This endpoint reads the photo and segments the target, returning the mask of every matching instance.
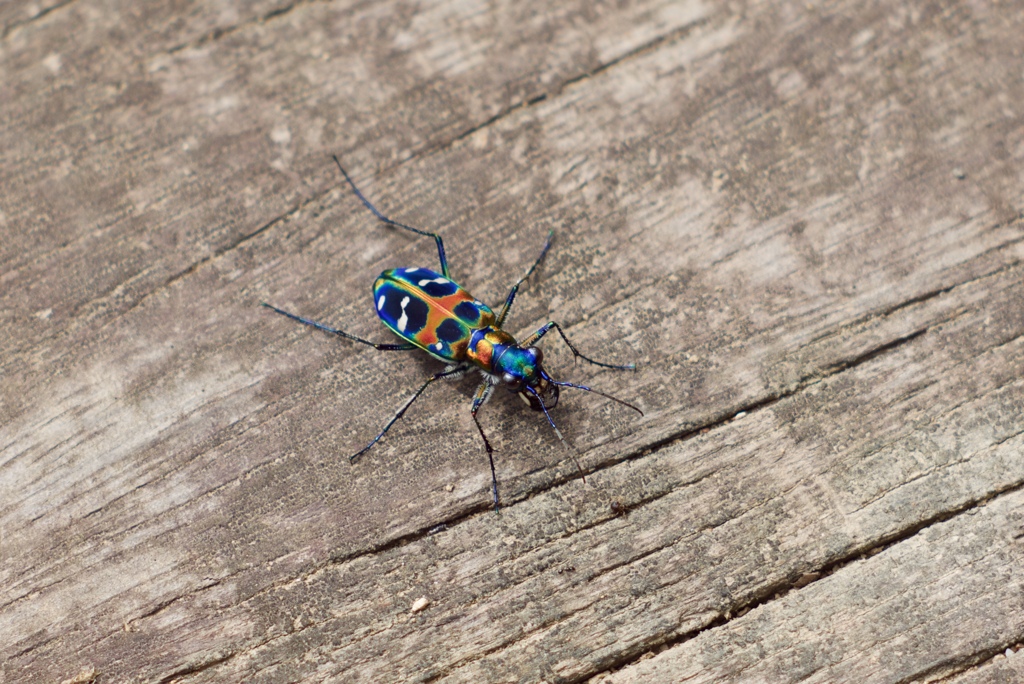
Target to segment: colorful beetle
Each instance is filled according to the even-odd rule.
[[[439,379],[457,379],[474,368],[480,371],[484,378],[473,399],[471,414],[483,440],[490,463],[494,506],[498,506],[498,490],[492,448],[476,415],[499,383],[524,398],[534,410],[542,411],[561,442],[565,440],[551,418],[549,410],[557,404],[560,386],[596,393],[641,413],[640,409],[624,401],[585,386],[553,380],[543,369],[541,350],[533,345],[554,327],[575,356],[600,367],[623,370],[635,370],[635,364],[615,365],[598,362],[581,354],[569,340],[557,322],[550,321],[520,342],[502,328],[519,288],[538,266],[551,246],[552,231],[535,262],[511,289],[498,315],[451,279],[441,236],[399,223],[383,215],[361,192],[334,155],[334,161],[357,197],[381,222],[435,239],[442,273],[423,268],[401,268],[385,270],[373,285],[375,307],[379,317],[404,342],[395,344],[375,343],[288,312],[266,303],[262,305],[298,322],[385,351],[421,350],[450,365],[424,382],[390,419],[379,434],[365,447],[349,458],[351,462],[378,442],[430,384]]]

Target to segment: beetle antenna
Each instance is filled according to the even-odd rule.
[[[554,423],[539,393],[528,385],[524,385],[524,389],[530,392],[538,401],[549,423],[558,437],[562,444],[566,446],[570,451],[570,455],[579,472],[579,475],[584,484],[586,483],[585,475],[575,455],[570,447],[565,441],[560,431]]]
[[[637,407],[623,400],[603,392],[581,385],[565,382],[554,381],[549,379],[549,383],[562,387],[566,387],[578,389],[597,394],[612,400],[636,411],[642,416],[644,415],[643,411]]]

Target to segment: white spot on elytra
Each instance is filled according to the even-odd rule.
[[[436,350],[441,351],[443,348],[443,343],[440,341],[433,345]]]
[[[421,288],[431,283],[448,284],[450,281],[442,277],[439,277],[435,279],[427,279],[421,280],[417,283]]]
[[[400,317],[397,322],[397,326],[400,332],[404,332],[408,323],[408,317],[405,310],[410,301],[410,297],[406,296],[402,300],[400,304],[402,312]]]
[[[379,298],[377,303],[377,307],[378,311],[382,310],[383,307],[385,302],[385,296],[382,294]]]

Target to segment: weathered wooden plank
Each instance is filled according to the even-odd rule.
[[[963,314],[891,352],[839,373],[771,406],[638,460],[627,461],[590,475],[590,487],[570,481],[494,515],[483,513],[452,528],[390,549],[328,564],[271,586],[238,603],[236,577],[185,596],[101,645],[118,654],[140,650],[158,633],[163,645],[158,657],[149,654],[139,674],[153,680],[167,673],[162,660],[190,655],[186,667],[227,659],[201,672],[200,680],[286,681],[344,675],[366,681],[574,681],[708,626],[790,587],[804,573],[852,561],[881,542],[912,536],[915,530],[954,511],[989,509],[977,504],[1024,479],[1024,317],[1018,305],[1024,292],[1018,269],[1001,277],[998,285],[969,284],[948,294],[958,300]],[[960,632],[975,639],[960,643],[987,652],[1021,636],[1011,604],[992,621],[992,631],[966,624]],[[966,574],[960,583],[978,591],[1018,592],[1023,576],[1007,549],[990,565],[1004,580],[996,585]],[[953,657],[946,621],[921,621],[935,630],[920,638],[933,657]],[[980,532],[991,524],[963,514],[981,548],[993,547],[993,539]],[[1006,320],[998,336],[978,336],[986,317]],[[933,663],[908,661],[902,675],[930,672]],[[995,600],[966,609],[983,622],[994,614],[979,606],[1004,604]],[[855,562],[827,580],[837,583],[850,574],[862,582]],[[619,517],[608,507],[611,499],[621,500],[628,513]],[[433,603],[423,612],[410,612],[421,595]],[[930,547],[939,566],[944,546]],[[989,310],[977,308],[978,297],[987,297]],[[219,619],[210,623],[202,614],[215,610]],[[1008,535],[1008,525],[986,534]],[[957,394],[959,406],[942,399]]]
[[[50,255],[46,229],[26,233],[32,268],[5,271],[19,325],[3,372],[4,604],[0,617],[6,672],[59,681],[89,661],[112,678],[158,679],[224,659],[204,676],[314,677],[312,663],[337,673],[358,661],[366,674],[584,677],[712,623],[805,572],[839,560],[1022,481],[1006,451],[1017,447],[1019,400],[997,386],[1019,376],[1019,300],[1009,284],[1021,280],[1019,83],[1009,69],[1019,18],[991,7],[949,13],[931,4],[895,16],[886,5],[849,5],[842,21],[754,2],[738,14],[703,8],[704,25],[484,127],[442,151],[400,166],[369,185],[375,200],[407,221],[444,227],[458,277],[492,301],[532,256],[548,224],[561,228],[555,250],[517,312],[525,328],[558,316],[583,347],[627,358],[639,350],[646,372],[627,377],[572,371],[647,408],[642,423],[583,397],[567,397],[556,418],[578,447],[596,490],[573,481],[574,469],[543,424],[498,400],[485,417],[499,451],[506,513],[485,516],[489,476],[464,405],[422,407],[373,454],[353,469],[339,460],[375,428],[427,364],[380,358],[262,317],[254,304],[266,297],[374,335],[365,290],[381,267],[432,259],[429,245],[375,230],[350,196],[320,193],[331,170],[311,141],[273,142],[281,108],[313,119],[322,104],[286,81],[316,45],[363,59],[373,41],[343,48],[312,30],[337,8],[315,8],[182,51],[157,65],[164,91],[143,112],[171,111],[157,126],[92,109],[102,126],[161,132],[161,141],[134,153],[155,178],[160,150],[173,162],[186,125],[212,141],[188,181],[145,180],[154,215],[132,213],[88,241]],[[394,54],[374,54],[374,63],[404,88],[381,94],[366,73],[320,74],[331,106],[364,113],[359,135],[388,134],[380,143],[351,139],[363,170],[383,149],[389,162],[445,142],[483,122],[475,108],[450,129],[444,116],[424,127],[392,110],[436,91],[436,72],[459,83],[461,102],[496,101],[507,78],[484,65],[467,76],[427,48],[478,39],[474,31],[430,33],[445,21],[424,10],[430,20],[404,58],[445,67],[402,80]],[[84,236],[121,210],[113,189],[93,205],[62,198],[63,217]],[[235,87],[247,104],[204,120],[212,73],[245,65]],[[137,164],[79,136],[79,147],[120,186]],[[666,555],[677,537],[708,529],[699,549],[734,563],[724,568],[689,550],[682,567]],[[944,428],[945,448],[887,448],[928,435],[923,415]],[[762,481],[767,473],[791,485],[799,474],[828,484],[786,496]],[[493,49],[536,61],[536,39],[517,34]],[[311,198],[303,210],[230,248],[300,196]],[[285,172],[246,176],[281,146]],[[864,364],[864,357],[889,346],[906,367]],[[154,235],[183,248],[132,251],[132,240]],[[717,428],[696,440],[645,453],[696,428]],[[434,607],[403,620],[423,586]],[[940,330],[970,320],[977,334],[942,338]],[[606,520],[616,495],[632,510],[624,519]],[[725,417],[767,404],[772,408],[718,428]],[[668,572],[697,577],[650,592]],[[440,536],[422,535],[443,520],[464,521]],[[20,201],[17,226],[45,194]],[[962,460],[969,474],[950,476],[939,465]],[[647,39],[672,32],[652,19]],[[296,190],[296,168],[311,189]]]
[[[5,159],[0,178],[5,190],[4,219],[11,228],[0,248],[5,287],[0,293],[0,314],[11,333],[0,340],[5,369],[14,351],[30,349],[45,364],[175,278],[253,235],[338,183],[327,152],[337,151],[358,168],[385,166],[438,147],[502,114],[698,21],[704,11],[700,3],[640,2],[595,7],[589,1],[550,7],[542,3],[441,2],[416,13],[402,3],[301,3],[265,24],[249,20],[275,5],[261,3],[243,11],[226,5],[221,12],[242,22],[214,42],[201,37],[217,29],[220,13],[201,4],[178,8],[175,3],[105,4],[81,0],[52,12],[9,36],[4,54],[5,124],[0,133]]]
[[[757,681],[786,682],[897,682],[941,679],[951,671],[958,672],[970,658],[988,658],[1014,644],[1024,630],[1024,505],[1024,492],[1016,489],[947,522],[940,523],[870,558],[843,567],[830,576],[754,610],[726,625],[600,680],[608,683]],[[1018,681],[1022,670],[1015,656],[986,675],[972,676],[966,681]]]

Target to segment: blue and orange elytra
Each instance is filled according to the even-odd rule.
[[[366,447],[349,457],[352,462],[380,440],[430,384],[441,379],[457,379],[475,369],[484,377],[472,402],[471,414],[482,438],[490,462],[494,507],[498,507],[498,489],[492,447],[477,417],[478,412],[499,385],[525,399],[534,410],[542,411],[561,442],[566,442],[548,412],[558,403],[560,387],[572,388],[598,394],[643,414],[640,409],[620,399],[583,385],[554,380],[543,368],[543,354],[535,344],[552,329],[556,330],[575,356],[597,366],[619,370],[635,370],[635,364],[617,365],[598,362],[580,353],[567,337],[558,322],[550,321],[520,341],[502,329],[520,287],[536,269],[551,246],[552,230],[535,262],[511,289],[498,315],[451,279],[442,239],[439,235],[396,222],[382,214],[359,190],[335,155],[334,161],[357,197],[383,223],[434,239],[437,246],[441,273],[425,268],[397,268],[384,271],[373,284],[374,307],[382,322],[401,339],[402,343],[375,343],[262,302],[263,306],[296,321],[326,332],[385,351],[402,351],[421,349],[448,366],[425,381],[395,413],[376,437]]]

